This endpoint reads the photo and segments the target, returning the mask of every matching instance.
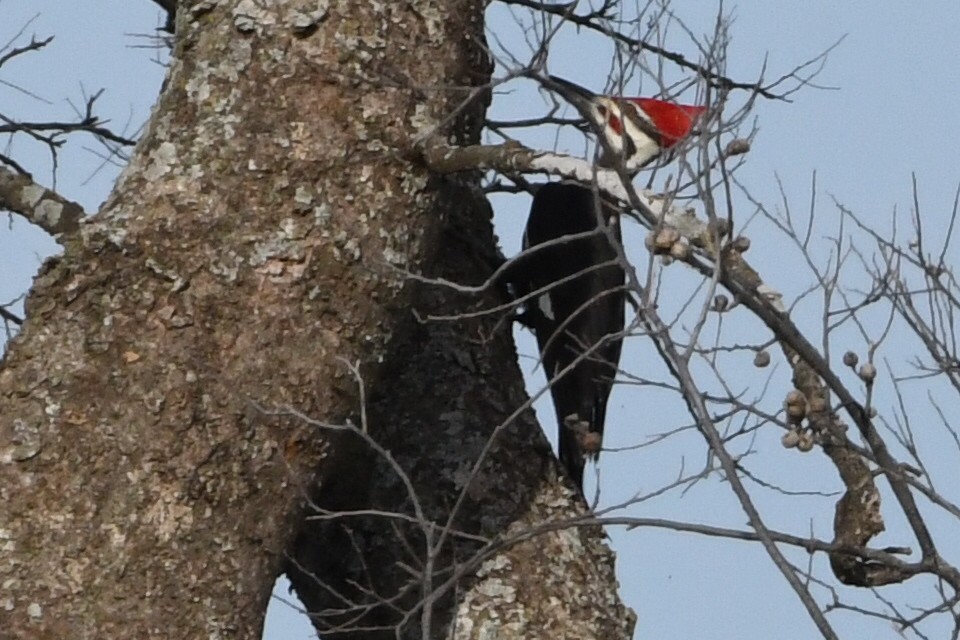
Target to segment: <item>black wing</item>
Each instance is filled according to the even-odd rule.
[[[576,428],[602,436],[607,402],[620,357],[625,306],[625,273],[617,261],[617,254],[597,215],[597,196],[588,188],[576,184],[548,183],[541,187],[534,197],[524,237],[524,250],[577,233],[584,237],[557,242],[527,253],[520,264],[518,292],[524,295],[542,291],[528,300],[525,321],[535,332],[541,353],[542,365],[549,381],[559,424],[560,459],[578,486],[582,487],[584,454]],[[621,236],[616,211],[608,205],[602,207],[605,223],[619,244]]]

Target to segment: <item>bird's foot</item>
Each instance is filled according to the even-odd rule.
[[[580,419],[578,414],[570,414],[564,418],[564,427],[572,432],[575,437],[580,451],[583,456],[596,457],[600,450],[602,443],[602,434],[596,431],[591,430],[590,422]]]
[[[602,444],[602,437],[600,433],[594,431],[590,431],[580,436],[578,434],[578,443],[584,455],[591,458],[596,458],[599,454]]]

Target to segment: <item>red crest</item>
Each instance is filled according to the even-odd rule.
[[[689,134],[696,119],[706,111],[707,107],[701,106],[681,105],[653,98],[627,98],[627,100],[639,106],[650,119],[661,135],[661,143],[664,148],[668,148],[674,145]]]

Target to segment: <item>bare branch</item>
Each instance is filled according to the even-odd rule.
[[[0,316],[3,320],[11,322],[21,327],[23,323],[23,319],[11,312],[4,306],[0,304]]]
[[[0,207],[18,214],[55,237],[61,234],[71,234],[77,230],[80,222],[86,214],[81,206],[34,182],[29,175],[15,172],[0,166]]]
[[[9,61],[23,54],[33,51],[39,50],[50,44],[54,39],[53,35],[37,41],[36,37],[31,37],[31,42],[26,45],[19,47],[12,47],[0,56],[0,68]]]
[[[598,168],[593,163],[566,155],[533,150],[513,141],[499,145],[476,145],[464,147],[452,147],[440,145],[429,146],[423,150],[423,160],[432,170],[442,173],[452,173],[479,169],[496,171],[509,175],[520,173],[535,173],[557,176],[595,186],[599,191],[613,199],[626,203],[635,197],[645,223],[652,227],[663,222],[677,228],[682,235],[694,243],[706,244],[712,234],[708,224],[697,218],[692,210],[686,210],[670,205],[667,200],[651,191],[647,191],[631,194],[618,171]]]
[[[117,134],[106,127],[107,122],[100,119],[94,112],[96,100],[103,94],[102,89],[86,99],[84,111],[78,113],[78,120],[71,122],[52,121],[44,122],[16,121],[0,113],[0,134],[25,133],[41,141],[51,144],[58,144],[57,136],[80,132],[90,133],[99,139],[126,146],[132,146],[137,141]]]
[[[638,38],[631,37],[600,23],[598,19],[605,17],[606,12],[603,8],[586,15],[579,15],[573,12],[577,3],[548,4],[534,0],[500,0],[504,3],[526,7],[545,13],[559,16],[566,22],[598,32],[626,47],[627,51],[634,53],[647,52],[669,61],[680,67],[693,72],[710,86],[722,91],[745,90],[768,99],[789,101],[788,96],[797,90],[795,87],[779,94],[775,89],[789,80],[795,80],[799,86],[809,85],[810,77],[816,75],[827,55],[839,42],[835,43],[825,52],[806,62],[790,72],[767,84],[759,80],[755,82],[736,81],[719,73],[711,66],[706,66],[691,61],[684,55]],[[800,74],[809,67],[815,67],[815,71],[805,77]],[[605,9],[610,7],[613,3],[603,5]]]

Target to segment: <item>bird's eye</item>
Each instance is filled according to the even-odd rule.
[[[607,113],[607,108],[601,105],[600,104],[597,108],[598,114],[602,117],[606,117]]]

